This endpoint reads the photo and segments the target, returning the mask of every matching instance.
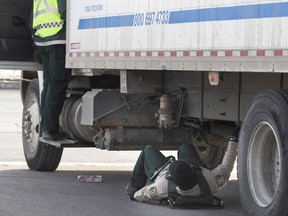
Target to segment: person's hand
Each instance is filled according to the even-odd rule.
[[[130,200],[132,201],[136,201],[135,197],[134,199],[134,195],[136,192],[136,190],[134,190],[130,192]]]
[[[134,197],[135,192],[136,194],[137,189],[129,185],[127,185],[125,189],[125,192],[133,202],[134,201],[136,200]]]
[[[230,141],[238,142],[239,133],[240,129],[240,125],[237,125],[232,132],[232,133],[230,137]]]
[[[174,156],[171,155],[166,157],[166,162],[170,160],[171,160],[171,162],[175,161],[176,160]]]

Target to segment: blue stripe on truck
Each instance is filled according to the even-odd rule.
[[[214,21],[233,20],[247,19],[262,18],[283,17],[288,16],[288,2],[284,3],[279,3],[263,4],[251,5],[237,6],[216,8],[212,8],[192,10],[175,11],[171,11],[169,20],[169,24],[196,22]]]
[[[94,18],[80,19],[79,22],[78,29],[86,29],[105,28],[118,27],[133,26],[134,15],[127,15],[123,16],[114,16],[106,17]]]
[[[170,11],[170,14],[168,24],[175,24],[197,22],[217,21],[232,20],[250,19],[263,18],[284,17],[288,17],[288,2],[284,2],[280,3],[274,3],[264,4],[248,5],[214,8],[196,9],[188,10],[174,11]],[[134,25],[134,14],[129,15],[111,16],[106,17],[79,19],[78,30],[91,29],[103,28],[122,27],[128,27]]]

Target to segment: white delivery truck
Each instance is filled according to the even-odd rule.
[[[39,96],[43,79],[40,65],[33,62],[33,51],[27,22],[32,1],[27,0],[0,0],[0,15],[11,21],[7,22],[0,18],[0,27],[8,30],[0,32],[0,64],[2,68],[22,69],[21,92],[24,106],[23,113],[23,143],[26,160],[30,169],[52,171],[56,169],[60,161],[64,147],[95,147],[111,150],[140,149],[147,144],[154,144],[163,149],[174,149],[182,143],[190,141],[197,149],[203,161],[212,168],[219,164],[225,151],[230,133],[236,124],[241,124],[238,157],[238,173],[241,201],[245,215],[288,215],[288,209],[288,74],[288,0],[282,0],[176,0],[133,0],[69,0],[67,10],[67,42],[66,67],[72,69],[73,75],[67,91],[67,99],[61,115],[61,128],[68,138],[69,142],[46,144],[39,142]],[[21,49],[29,52],[19,55]]]

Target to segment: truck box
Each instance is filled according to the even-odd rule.
[[[116,1],[110,0],[93,2],[88,0],[81,1],[71,0],[68,7],[68,38],[67,67],[74,68],[128,69],[163,70],[213,71],[264,72],[287,72],[288,41],[284,39],[288,37],[288,30],[284,27],[288,20],[287,15],[288,2],[279,0],[271,1],[264,0],[258,1],[254,0],[202,1],[176,1],[172,0],[164,1],[132,1],[126,0]]]

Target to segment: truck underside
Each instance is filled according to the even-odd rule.
[[[61,128],[68,138],[76,142],[54,144],[60,147],[94,147],[111,150],[132,150],[141,149],[148,144],[155,144],[161,149],[175,149],[184,142],[191,142],[196,145],[202,159],[211,167],[215,167],[220,163],[230,135],[236,124],[240,124],[244,119],[252,99],[259,92],[266,89],[284,89],[288,84],[286,74],[250,73],[239,73],[223,72],[219,73],[219,84],[213,87],[209,82],[209,72],[184,71],[128,71],[122,72],[114,70],[105,72],[96,76],[73,76],[67,91],[67,98],[61,116]],[[38,142],[38,130],[31,130],[31,123],[36,129],[39,122],[39,108],[35,110],[35,103],[27,101],[28,105],[24,106],[25,113],[24,118],[29,120],[23,122],[24,129],[23,133],[24,139],[28,146],[33,146],[32,142]],[[27,96],[27,88],[28,80],[37,78],[37,73],[23,71],[22,94]],[[129,94],[120,93],[120,85],[124,85],[122,80],[129,80],[129,86],[124,87]],[[39,81],[34,81],[35,89],[39,88],[37,82]],[[33,115],[37,115],[36,122],[33,122]],[[28,119],[31,113],[35,113]],[[30,138],[36,136],[35,140]],[[255,87],[255,82],[259,83]],[[39,98],[37,102],[39,107]]]

